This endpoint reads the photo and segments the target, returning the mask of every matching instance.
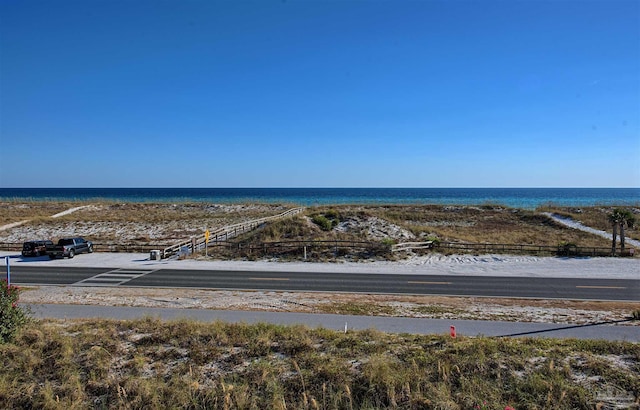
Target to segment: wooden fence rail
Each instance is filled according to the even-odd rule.
[[[227,240],[245,232],[252,230],[267,222],[292,216],[303,212],[305,208],[294,208],[277,215],[262,218],[250,221],[227,226],[215,231],[210,232],[209,243],[216,243]],[[161,257],[164,259],[175,255],[182,251],[189,253],[204,249],[206,242],[204,233],[197,237],[193,237],[171,246],[166,247],[162,250]]]
[[[383,253],[419,250],[434,250],[440,252],[486,253],[551,255],[566,256],[612,256],[611,249],[607,247],[581,247],[570,245],[553,246],[545,245],[514,244],[469,243],[428,241],[422,242],[409,242],[397,244],[392,246],[379,242],[355,241],[289,241],[253,243],[233,242],[225,239],[246,231],[252,226],[259,226],[260,222],[253,221],[245,224],[238,224],[218,231],[210,236],[209,248],[223,249],[233,254],[243,255],[296,252],[303,254],[317,250],[329,250],[334,249],[336,253],[340,251],[359,250],[379,254]],[[126,243],[122,244],[104,243],[94,243],[94,249],[98,252],[138,252],[145,253],[155,250],[165,250],[169,256],[173,252],[179,252],[182,248],[177,245],[167,246],[167,244],[144,244]],[[0,242],[0,251],[21,251],[23,243]],[[182,242],[180,246],[190,246],[192,252],[194,243],[196,251],[204,249],[204,235],[201,239]],[[633,257],[635,253],[635,248],[627,248],[623,253],[617,248],[614,256]]]
[[[144,253],[150,252],[152,250],[159,250],[169,245],[167,244],[149,244],[127,243],[98,243],[94,242],[94,252],[121,252]],[[23,244],[21,243],[0,243],[0,251],[21,251]]]
[[[229,241],[210,244],[209,246],[215,252],[221,252],[225,251],[235,256],[254,256],[265,255],[288,254],[295,253],[304,257],[308,254],[331,251],[335,256],[341,253],[350,253],[356,251],[363,251],[369,254],[382,254],[390,252],[390,246],[378,242],[360,241],[336,240],[316,240],[314,241],[290,241],[268,242],[253,243],[233,242]]]
[[[507,253],[530,254],[544,254],[564,256],[612,256],[611,248],[605,247],[581,247],[573,245],[560,245],[556,246],[523,244],[504,244],[480,243],[435,242],[433,247],[440,251],[447,250],[454,251],[481,253]],[[617,248],[614,256],[634,256],[634,248],[629,248],[622,252]]]
[[[431,249],[435,246],[433,241],[427,241],[425,242],[407,242],[396,244],[391,247],[391,252],[399,252],[403,251],[416,250]]]

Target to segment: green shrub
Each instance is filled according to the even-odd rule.
[[[314,215],[311,220],[323,230],[325,231],[329,231],[331,230],[333,226],[332,222],[323,215]]]
[[[337,226],[340,221],[340,215],[338,211],[332,209],[320,214],[316,214],[312,215],[312,221],[317,225],[324,231],[330,231],[333,227]]]
[[[331,209],[324,213],[324,215],[325,217],[330,220],[335,224],[337,224],[340,219],[340,215],[338,211],[333,209]]]
[[[28,317],[26,313],[18,304],[20,289],[16,286],[9,285],[5,279],[0,282],[0,343],[5,343],[12,340],[19,329],[28,322]]]
[[[397,242],[395,239],[391,238],[385,238],[381,240],[381,244],[389,247],[397,243]]]

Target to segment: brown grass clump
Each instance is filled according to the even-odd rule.
[[[200,323],[186,320],[166,322],[148,318],[134,321],[95,320],[42,322],[25,329],[13,343],[0,345],[0,401],[5,408],[45,408],[49,409],[94,408],[126,409],[139,408],[247,408],[326,409],[369,408],[471,408],[483,405],[487,408],[530,408],[579,409],[596,408],[601,400],[614,400],[613,404],[633,406],[640,396],[640,379],[636,376],[640,363],[640,346],[635,343],[541,339],[479,338],[385,334],[373,330],[341,332],[297,326],[289,327],[265,324]]]

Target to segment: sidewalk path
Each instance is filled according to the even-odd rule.
[[[543,214],[551,218],[555,221],[572,228],[591,233],[608,239],[612,238],[612,233],[595,229],[584,225],[568,217],[565,217],[547,212],[543,213]],[[640,248],[640,241],[627,238],[625,238],[626,244],[632,245]],[[620,242],[620,238],[618,235],[618,242]]]
[[[90,205],[85,205],[83,206],[75,207],[58,213],[51,216],[51,218],[57,218],[74,212],[89,206]],[[31,220],[30,219],[27,219],[20,221],[0,226],[0,231],[7,230],[27,223]]]
[[[122,320],[128,320],[149,317],[156,317],[163,320],[187,319],[208,322],[217,321],[251,323],[269,323],[283,325],[303,325],[313,327],[321,327],[338,331],[373,329],[390,333],[431,334],[450,334],[451,326],[455,327],[457,336],[478,336],[497,337],[502,336],[564,338],[640,342],[640,326],[626,326],[605,324],[580,326],[557,324],[465,320],[450,320],[392,317],[380,317],[282,312],[208,310],[164,308],[112,307],[85,305],[30,304],[29,306],[35,318],[72,319],[99,318]]]

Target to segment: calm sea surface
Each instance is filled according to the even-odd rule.
[[[106,200],[126,202],[200,202],[223,203],[277,203],[308,206],[338,204],[433,204],[468,205],[498,204],[510,207],[532,209],[545,204],[553,204],[565,206],[616,205],[640,206],[640,188],[0,188],[0,200],[39,201],[61,200],[70,201],[85,201]]]

